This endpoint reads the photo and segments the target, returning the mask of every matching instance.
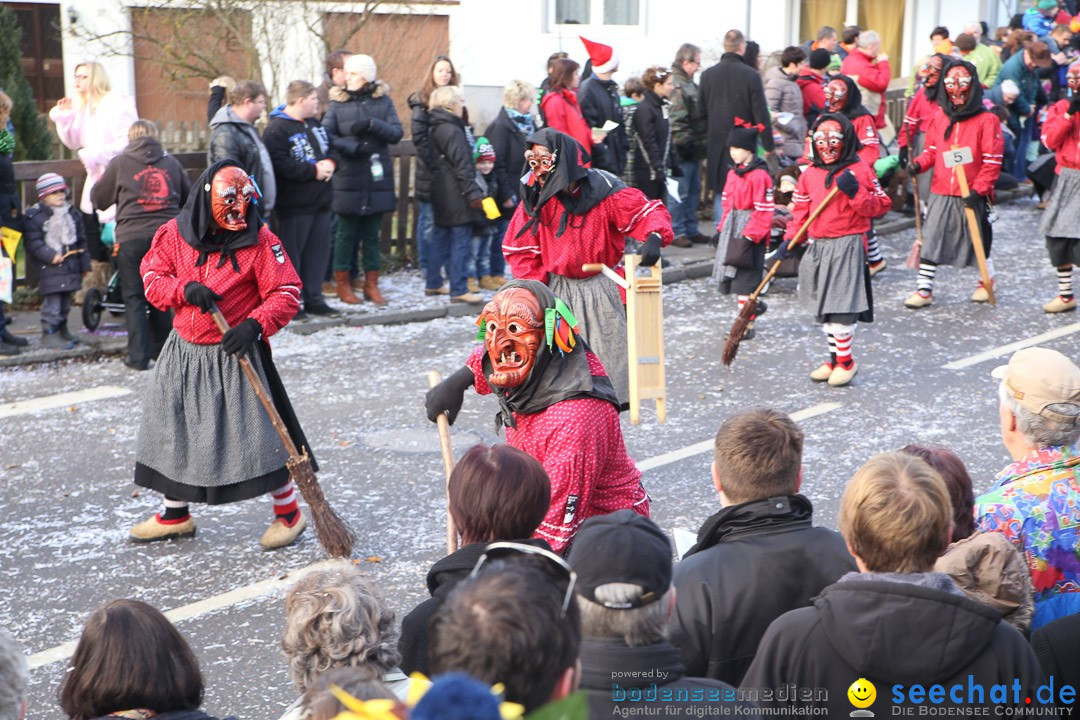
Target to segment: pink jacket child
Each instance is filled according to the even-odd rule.
[[[87,179],[83,186],[79,207],[82,212],[88,214],[94,211],[89,195],[93,185],[101,178],[109,161],[121,153],[128,143],[128,128],[138,117],[134,101],[129,97],[110,91],[102,97],[93,110],[87,102],[80,111],[74,107],[62,108],[59,104],[50,110],[49,117],[54,122],[60,141],[68,148],[77,151],[78,157],[86,169]],[[105,223],[115,220],[115,205],[98,213],[100,221]]]

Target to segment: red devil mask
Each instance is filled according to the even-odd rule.
[[[848,92],[848,86],[843,80],[835,79],[829,82],[825,87],[824,92],[826,100],[826,111],[836,113],[843,112]]]
[[[816,152],[824,164],[833,164],[842,156],[844,148],[843,134],[841,126],[837,121],[829,119],[821,122],[814,131],[813,141]]]
[[[249,177],[239,166],[229,166],[223,168],[216,173],[212,181],[211,192],[211,211],[214,221],[222,228],[229,231],[240,231],[247,228],[246,214],[254,196],[254,187]]]
[[[1066,77],[1067,79],[1068,86],[1072,94],[1080,93],[1080,61],[1078,61],[1069,66]]]
[[[543,310],[535,295],[524,288],[513,287],[497,293],[485,307],[480,318],[485,327],[485,348],[494,371],[487,378],[490,384],[503,388],[517,387],[526,381],[536,363],[537,354],[543,346],[545,331]]]
[[[969,70],[963,66],[949,68],[943,81],[944,88],[953,107],[961,108],[966,104],[971,92],[973,79]]]
[[[930,88],[935,87],[939,81],[943,67],[943,63],[942,58],[935,54],[933,57],[932,55],[923,67],[924,83],[925,87]]]
[[[554,168],[557,161],[557,152],[552,152],[545,147],[540,145],[533,145],[531,149],[526,150],[525,154],[525,158],[528,163],[532,176],[537,183],[542,186],[546,181],[548,175]]]

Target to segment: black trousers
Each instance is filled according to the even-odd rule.
[[[125,308],[125,317],[128,333],[128,353],[130,361],[144,367],[153,359],[157,358],[171,329],[171,313],[159,310],[147,302],[139,265],[151,246],[151,238],[143,239],[127,239],[120,244],[116,261]]]
[[[331,213],[329,210],[310,214],[287,215],[278,212],[279,236],[287,254],[303,284],[302,295],[305,306],[323,304],[325,300],[322,293],[322,283],[331,250],[331,238],[330,233]]]
[[[86,235],[87,245],[87,250],[92,260],[101,262],[109,260],[109,248],[104,245],[101,238],[101,225],[96,213],[82,213],[80,210]]]

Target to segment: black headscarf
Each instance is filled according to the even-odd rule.
[[[938,92],[937,97],[937,102],[949,119],[949,123],[943,135],[944,139],[948,140],[956,123],[987,111],[983,105],[983,89],[974,65],[963,60],[953,59],[943,67],[939,84],[944,84],[946,73],[951,69],[962,66],[970,72],[972,82],[967,100],[961,107],[954,107],[946,92]]]
[[[228,260],[236,272],[241,272],[235,256],[236,250],[256,244],[262,222],[254,201],[248,206],[246,217],[247,227],[240,231],[227,231],[218,227],[212,216],[211,202],[213,177],[223,168],[233,166],[243,169],[239,163],[231,159],[225,159],[215,163],[204,171],[194,185],[185,205],[181,210],[177,218],[178,229],[184,241],[200,252],[196,268],[206,263],[210,254],[220,251],[221,257],[216,267],[221,268]]]
[[[535,414],[563,400],[592,397],[610,402],[618,409],[619,404],[609,377],[592,375],[585,353],[591,349],[579,335],[577,343],[570,352],[562,352],[555,343],[549,348],[543,343],[538,350],[534,366],[525,381],[519,386],[503,390],[497,386],[491,385],[502,409],[496,418],[496,430],[503,426],[516,427],[512,413]],[[501,287],[500,292],[513,288],[524,288],[536,297],[544,314],[556,307],[555,296],[545,283],[529,280],[512,280]],[[481,362],[485,377],[490,376],[494,370],[486,351]]]
[[[941,59],[942,63],[942,69],[937,83],[932,87],[927,87],[924,83],[923,88],[925,97],[931,102],[937,102],[939,91],[942,87],[942,82],[945,70],[953,58],[942,53],[936,53],[931,57],[937,57]]]
[[[828,170],[825,182],[825,187],[830,188],[836,174],[851,165],[860,162],[858,151],[863,147],[858,139],[852,123],[845,115],[837,113],[828,113],[819,116],[810,130],[811,148],[813,157],[812,164],[817,167]],[[833,164],[827,164],[822,161],[813,140],[813,135],[817,128],[826,120],[833,120],[839,123],[842,129],[843,153],[839,159]]]
[[[838,75],[830,78],[830,82],[833,80],[839,80],[845,83],[847,87],[847,93],[845,96],[845,103],[840,112],[852,121],[861,116],[871,115],[871,113],[863,106],[861,92],[858,86],[853,79],[845,75]]]
[[[556,161],[543,186],[535,183],[525,163],[520,194],[525,213],[530,218],[516,237],[520,237],[531,231],[534,235],[538,232],[542,207],[554,198],[563,206],[564,210],[560,217],[556,237],[561,237],[570,222],[570,215],[584,215],[608,196],[627,187],[624,183],[609,173],[584,167],[583,163],[589,161],[589,155],[580,144],[568,135],[550,128],[543,128],[526,138],[526,148],[530,149],[534,145],[541,145],[556,155]],[[576,181],[577,185],[572,193],[567,189]]]

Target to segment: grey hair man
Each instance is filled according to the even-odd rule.
[[[1080,612],[1080,572],[1075,561],[1078,548],[1075,530],[1080,513],[1080,394],[1080,368],[1066,356],[1054,350],[1036,347],[1017,351],[1006,365],[996,368],[991,375],[999,381],[999,417],[1002,442],[1014,462],[999,473],[994,487],[976,499],[974,512],[979,530],[1001,533],[1026,555],[1035,588],[1035,614],[1031,626],[1033,630],[1054,620]]]
[[[25,716],[27,702],[28,668],[26,658],[21,647],[8,635],[0,632],[0,720],[22,720]]]
[[[739,704],[737,690],[721,681],[685,676],[680,651],[669,642],[667,629],[675,604],[675,590],[672,586],[672,550],[666,534],[649,520],[627,509],[591,518],[582,525],[568,558],[577,575],[575,590],[582,617],[581,686],[588,698],[590,718],[610,717],[624,708],[656,708],[645,713],[672,715],[698,718],[706,705],[713,706],[721,702]],[[743,703],[751,717],[758,713],[749,703]]]

